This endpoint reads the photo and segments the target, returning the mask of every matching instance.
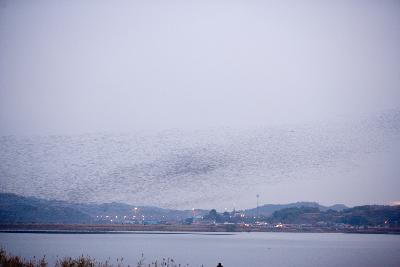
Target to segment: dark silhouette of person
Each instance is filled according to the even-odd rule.
[[[217,267],[222,267],[224,266],[220,263],[218,263]]]

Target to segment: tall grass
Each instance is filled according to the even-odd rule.
[[[43,258],[37,259],[34,257],[33,259],[27,260],[26,259],[19,256],[14,256],[9,254],[2,248],[0,248],[0,266],[3,267],[47,267],[48,265],[44,255]]]
[[[120,267],[135,267],[136,266],[124,265],[124,258],[117,259],[116,264],[111,264],[109,260],[102,262],[98,262],[93,258],[83,255],[76,258],[69,257],[65,257],[57,260],[54,267],[114,267],[112,266]],[[2,248],[0,248],[0,267],[47,267],[49,266],[46,260],[45,256],[38,259],[34,258],[28,260],[19,256],[14,256],[8,253]],[[184,265],[179,264],[175,262],[172,258],[164,258],[160,261],[157,260],[150,263],[146,263],[146,259],[142,253],[141,257],[137,263],[136,267],[190,267],[188,264]]]

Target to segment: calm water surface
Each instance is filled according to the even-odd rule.
[[[231,235],[198,233],[164,233],[74,234],[12,233],[0,233],[0,245],[11,253],[29,258],[45,255],[50,263],[54,263],[58,257],[88,255],[104,262],[109,256],[112,263],[123,256],[125,263],[134,267],[143,252],[148,263],[157,259],[172,257],[177,262],[194,266],[216,266],[218,262],[222,262],[224,267],[263,266],[355,266],[400,266],[400,236],[390,235],[333,234],[295,233],[236,233]]]

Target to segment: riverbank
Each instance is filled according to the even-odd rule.
[[[244,232],[288,232],[293,233],[297,232],[302,233],[348,233],[371,234],[400,234],[400,228],[345,228],[319,227],[288,227],[274,228],[258,226],[246,226],[227,224],[205,225],[151,225],[129,224],[4,224],[0,226],[0,232],[9,232],[14,233],[18,232],[35,233],[101,233],[136,232],[162,232],[166,233],[171,232],[200,232],[221,233]]]

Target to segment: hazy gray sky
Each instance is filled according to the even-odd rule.
[[[327,119],[332,117],[355,115],[400,107],[400,1],[65,1],[1,1],[0,18],[0,133],[73,133],[107,131],[127,131],[141,129],[192,128],[227,126],[236,127]]]
[[[184,208],[199,207],[254,207],[254,196],[260,192],[262,202],[287,202],[301,200],[319,201],[325,204],[340,202],[350,205],[399,202],[400,113],[400,1],[169,1],[84,1],[72,0],[44,1],[0,0],[0,191],[75,201],[116,201]],[[8,136],[13,134],[31,136],[27,139]],[[63,136],[31,137],[36,135],[63,134]],[[122,132],[129,135],[102,135]]]

